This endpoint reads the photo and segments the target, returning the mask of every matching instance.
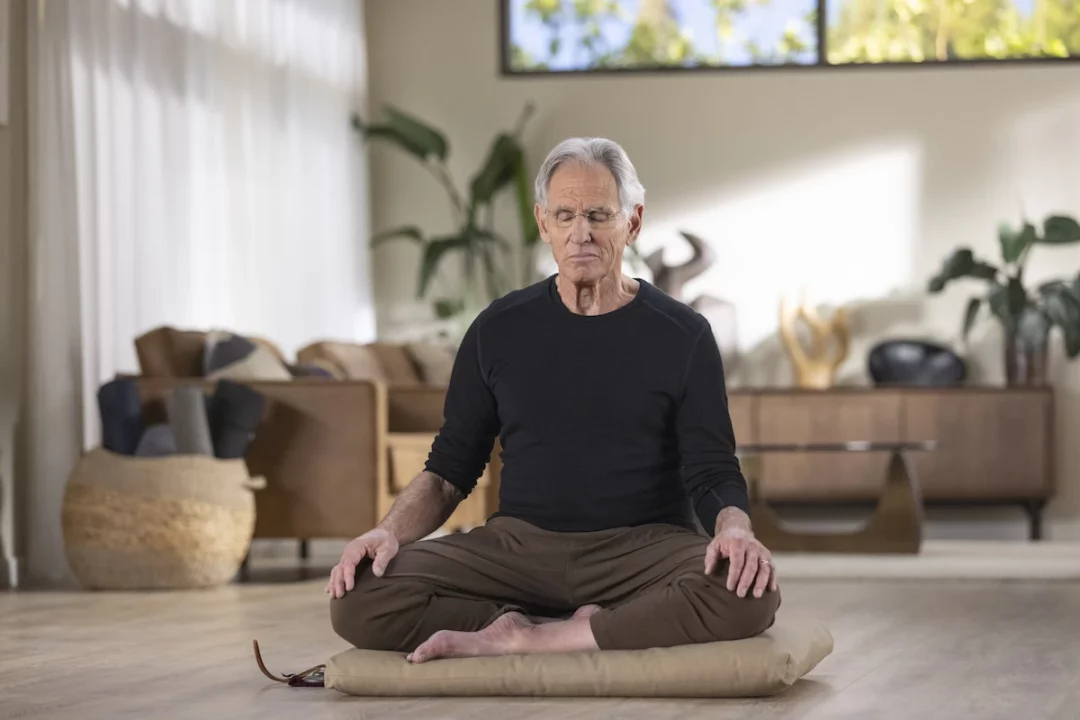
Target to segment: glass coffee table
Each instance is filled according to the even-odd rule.
[[[935,450],[936,442],[875,442],[854,441],[838,443],[747,443],[738,447],[737,452],[750,492],[751,517],[754,534],[771,552],[856,553],[875,553],[916,554],[920,551],[924,518],[922,497],[917,477],[908,457],[910,452]],[[760,490],[760,461],[768,453],[804,453],[827,452],[884,452],[890,454],[885,483],[871,517],[857,530],[845,532],[820,532],[798,531],[789,528],[770,506]]]

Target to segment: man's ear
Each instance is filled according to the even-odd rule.
[[[635,242],[639,235],[643,224],[643,214],[644,206],[639,204],[631,212],[629,220],[629,229],[628,244]]]
[[[534,206],[534,217],[536,221],[541,238],[545,243],[550,244],[550,238],[548,230],[546,226],[546,217],[539,203],[535,203]]]

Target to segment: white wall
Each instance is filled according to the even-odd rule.
[[[0,63],[0,67],[8,70],[7,124],[0,124],[0,588],[8,582],[9,563],[16,554],[15,467],[14,462],[24,340],[22,295],[24,286],[27,187],[26,182],[26,45],[25,40],[26,0],[0,1],[0,12],[8,12],[8,64]]]
[[[968,287],[927,300],[922,292],[927,279],[956,244],[968,244],[995,261],[997,222],[1017,219],[1021,205],[1036,220],[1055,210],[1080,215],[1080,66],[784,71],[615,76],[500,77],[497,0],[375,0],[367,4],[371,109],[389,102],[425,117],[446,131],[451,139],[452,170],[463,184],[481,161],[494,132],[510,127],[527,100],[538,106],[528,134],[534,168],[552,144],[569,135],[603,135],[621,142],[634,160],[648,193],[642,249],[672,244],[671,260],[679,259],[677,228],[708,237],[718,254],[716,267],[688,287],[689,296],[707,292],[737,304],[741,349],[755,352],[753,364],[744,358],[736,383],[786,384],[790,375],[773,341],[779,295],[806,286],[812,300],[851,305],[856,341],[841,374],[845,382],[864,382],[865,348],[877,338],[911,331],[948,341],[955,339]],[[421,168],[380,146],[373,151],[373,229],[416,223],[434,232],[449,230],[445,195]],[[1061,494],[1049,509],[1050,537],[1080,539],[1080,452],[1066,445],[1080,430],[1080,364],[1068,365],[1057,358],[1052,369],[1059,392],[1057,456]],[[402,244],[380,247],[375,257],[380,333],[393,336],[427,315],[415,301],[416,248]],[[1019,512],[935,513],[932,534],[1023,538],[1026,527]],[[972,360],[977,381],[1000,382],[996,329],[988,322],[975,334]],[[1033,280],[1059,271],[1073,277],[1080,267],[1080,248],[1034,254],[1028,276]],[[514,226],[509,203],[503,203],[499,224],[510,234]]]

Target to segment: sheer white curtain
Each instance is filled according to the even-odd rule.
[[[349,126],[349,114],[362,103],[366,76],[361,0],[34,0],[31,15],[31,215],[28,383],[30,503],[48,527],[31,528],[30,567],[61,559],[58,509],[63,483],[77,452],[97,441],[96,388],[119,371],[137,371],[133,340],[139,334],[161,324],[203,329],[218,327],[273,338],[289,356],[308,341],[329,337],[371,340],[375,330],[369,277],[366,173],[362,151]]]

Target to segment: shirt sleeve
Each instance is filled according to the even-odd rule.
[[[495,399],[490,389],[483,366],[478,321],[474,321],[467,331],[456,354],[444,404],[443,423],[433,442],[425,469],[457,487],[466,497],[474,489],[489,460],[500,426]]]
[[[677,412],[677,429],[683,476],[695,513],[710,536],[715,530],[716,517],[723,508],[731,506],[738,507],[749,514],[749,502],[746,482],[735,454],[736,444],[729,408],[721,355],[710,327],[706,326],[695,342],[688,365],[682,395]]]

